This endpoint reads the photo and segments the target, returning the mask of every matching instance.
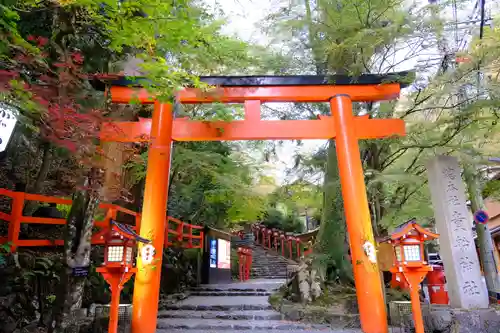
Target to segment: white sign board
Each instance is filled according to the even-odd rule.
[[[12,111],[4,107],[0,103],[0,152],[5,151],[8,143],[13,133],[17,119]]]

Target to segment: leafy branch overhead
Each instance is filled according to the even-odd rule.
[[[440,16],[447,4],[438,4],[418,6],[401,1],[386,0],[358,1],[334,1],[324,0],[315,2],[304,0],[282,8],[268,17],[267,31],[271,37],[290,46],[286,49],[294,60],[291,64],[301,71],[305,69],[313,73],[348,73],[352,75],[369,72],[384,73],[404,69],[416,69],[417,76],[410,88],[403,92],[400,102],[393,102],[360,104],[355,106],[356,112],[382,118],[396,117],[406,120],[408,136],[400,139],[389,139],[363,142],[361,156],[364,161],[373,221],[384,229],[398,224],[407,217],[429,218],[433,215],[429,205],[424,165],[427,159],[436,153],[457,154],[465,161],[474,156],[483,156],[475,159],[476,165],[492,154],[498,139],[495,134],[498,129],[498,74],[498,51],[491,49],[499,43],[496,34],[486,29],[485,39],[480,44],[473,41],[468,58],[472,61],[458,65],[453,72],[442,72],[434,59],[421,57],[422,53],[439,49],[441,36],[448,22]],[[298,176],[315,179],[327,169],[321,165],[327,161],[325,152],[329,150],[324,146],[313,156],[301,156],[295,172]],[[330,112],[326,105],[312,105],[298,104],[283,111],[269,109],[271,113],[286,113],[289,118],[302,119]],[[478,74],[484,77],[481,87],[477,87]],[[417,68],[408,68],[406,64],[417,64]],[[479,62],[483,74],[477,72]]]
[[[258,216],[263,209],[266,201],[265,197],[256,192],[255,187],[256,177],[260,172],[259,167],[253,164],[245,154],[237,152],[228,144],[217,142],[183,143],[175,143],[170,178],[169,214],[182,220],[215,225],[221,227],[229,222],[248,221],[256,220]],[[132,173],[137,181],[144,179],[148,153],[144,152],[138,159],[129,162],[126,166]]]
[[[0,155],[1,186],[22,191],[23,181],[34,193],[74,195],[65,230],[64,267],[60,269],[60,288],[58,296],[49,295],[54,304],[53,316],[46,325],[56,331],[64,331],[70,309],[81,306],[85,279],[72,276],[69,267],[90,265],[90,237],[97,204],[106,196],[100,192],[104,184],[112,183],[118,177],[118,193],[133,192],[126,202],[135,212],[141,209],[141,185],[146,157],[141,145],[123,147],[123,156],[139,158],[139,162],[122,172],[114,148],[99,140],[100,127],[104,120],[117,119],[136,120],[138,116],[149,117],[151,108],[134,105],[111,105],[105,95],[95,90],[92,85],[95,78],[113,74],[138,73],[145,78],[146,88],[156,93],[161,101],[172,101],[176,91],[187,85],[209,89],[199,81],[198,75],[237,74],[248,69],[257,72],[266,70],[259,66],[261,59],[274,59],[264,48],[252,48],[237,38],[220,33],[224,21],[209,12],[203,3],[189,0],[171,1],[149,0],[124,1],[108,0],[26,0],[7,0],[0,4],[0,96],[1,106],[14,110],[19,124],[6,154]],[[253,159],[238,152],[238,146],[225,143],[176,143],[172,175],[169,213],[185,220],[225,227],[246,219],[255,220],[266,203],[266,197],[253,189],[260,172]],[[211,108],[201,108],[200,116],[208,120],[229,120],[240,116],[241,108],[216,105]],[[128,170],[133,179],[131,188],[127,186]],[[196,111],[188,109],[184,112],[194,119]],[[109,171],[103,176],[102,169],[110,166]],[[37,209],[35,202],[29,213]],[[9,177],[4,179],[4,167]]]

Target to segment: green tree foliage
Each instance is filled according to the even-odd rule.
[[[498,45],[498,37],[488,33],[480,48],[476,46],[472,62],[456,66],[451,61],[445,65],[457,67],[452,73],[443,71],[437,63],[426,63],[417,69],[417,80],[398,102],[382,103],[360,103],[354,105],[354,112],[380,118],[396,117],[406,121],[408,135],[401,139],[368,140],[360,143],[373,227],[376,235],[384,235],[392,226],[397,225],[412,217],[417,217],[423,223],[430,222],[433,215],[426,183],[425,162],[436,154],[454,154],[460,156],[464,163],[481,163],[479,156],[489,156],[495,140],[497,99],[493,98],[498,83],[494,75],[484,82],[482,89],[476,89],[478,63],[488,60],[489,70],[498,69],[498,50],[491,50],[492,56],[486,57],[485,45]],[[443,29],[450,22],[440,17],[447,3],[419,6],[396,0],[346,1],[331,0],[313,1],[303,0],[282,8],[270,17],[270,32],[275,39],[286,44],[294,60],[293,65],[312,74],[337,74],[382,73],[396,71],[405,67],[405,63],[418,63],[419,55],[429,49],[443,51]],[[338,267],[342,267],[346,256],[335,251],[345,252],[345,225],[343,221],[341,192],[336,159],[335,144],[332,140],[312,157],[300,157],[296,172],[303,177],[324,175],[324,196],[322,226],[318,240],[328,245],[320,248],[320,252],[328,251]],[[329,106],[320,104],[299,104],[287,110],[289,118],[303,119],[329,113]],[[484,98],[486,89],[490,98]]]
[[[290,49],[299,60],[301,67],[315,74],[348,74],[355,75],[365,72],[381,72],[373,67],[386,65],[383,58],[395,53],[394,42],[414,29],[414,12],[409,8],[404,8],[402,2],[390,0],[364,1],[335,1],[325,0],[313,2],[305,0],[282,9],[269,18],[278,27],[273,29],[275,35],[282,40],[289,39],[292,45]],[[344,244],[346,235],[338,171],[336,163],[335,141],[330,140],[325,154],[322,154],[325,162],[323,187],[324,195],[321,227],[318,241],[326,246],[319,246],[320,252],[328,251],[336,264],[337,268],[348,267],[345,263]],[[298,118],[315,117],[319,114],[329,114],[329,109],[325,104],[306,105],[295,105]],[[368,112],[372,110],[372,105],[367,105]],[[360,105],[357,109],[361,111],[364,107]],[[376,59],[381,52],[382,58]],[[389,66],[385,71],[392,71]],[[342,273],[345,277],[349,273]]]
[[[290,211],[285,212],[280,209],[271,207],[266,211],[263,214],[261,222],[264,225],[268,228],[272,229],[274,228],[282,231],[287,232],[298,234],[302,233],[304,231],[304,227],[302,222],[296,212]]]
[[[34,321],[42,326],[46,326],[50,320],[52,309],[59,283],[59,272],[61,265],[60,255],[54,255],[46,252],[43,257],[32,251],[24,250],[9,256],[4,264],[0,264],[0,297],[5,300],[0,306],[0,310],[4,315],[3,324],[2,328],[8,331],[12,331],[17,327],[23,327],[30,324]],[[5,316],[6,311],[9,315]]]
[[[286,184],[276,189],[270,196],[271,203],[275,205],[280,203],[285,205],[289,211],[293,211],[297,213],[302,213],[306,210],[312,215],[322,207],[322,194],[321,187],[304,179],[300,179],[289,184]]]
[[[101,178],[92,179],[88,169],[99,166],[103,157],[98,148],[99,125],[111,110],[103,94],[97,93],[91,85],[94,75],[120,72],[128,61],[134,58],[141,61],[138,68],[146,79],[143,84],[158,94],[160,99],[171,101],[175,91],[187,85],[208,88],[199,82],[198,75],[224,72],[228,73],[255,63],[248,53],[247,45],[239,40],[219,33],[223,22],[207,12],[201,2],[188,0],[174,1],[148,0],[121,1],[111,0],[59,0],[25,1],[10,0],[0,3],[0,100],[15,108],[21,125],[33,134],[31,138],[57,146],[70,153],[64,157],[76,161],[76,170],[84,172],[70,174],[74,180],[78,176],[86,180],[86,186],[76,188],[73,207],[68,214],[66,248],[78,243],[77,251],[87,254],[82,262],[76,254],[65,251],[65,268],[76,261],[88,265],[92,219],[100,198]],[[214,146],[212,155],[209,147],[186,144],[180,148],[183,160],[178,163],[199,162],[192,170],[192,174],[183,173],[185,166],[179,166],[176,177],[183,177],[183,186],[190,186],[191,176],[199,176],[196,182],[199,187],[191,187],[191,192],[172,183],[172,190],[179,190],[179,205],[187,215],[188,209],[194,209],[185,218],[203,220],[206,216],[198,216],[207,209],[205,202],[217,202],[219,206],[212,209],[209,223],[218,224],[231,220],[238,220],[247,215],[240,207],[251,207],[251,194],[236,195],[250,187],[251,176],[239,161],[235,162],[229,157],[228,146],[222,144]],[[66,289],[57,299],[59,311],[49,329],[59,331],[64,331],[64,318],[68,311],[81,305],[82,280],[72,284],[66,268],[61,280]],[[186,204],[183,200],[191,195],[202,199],[198,206]],[[82,180],[77,180],[75,185],[85,185]]]
[[[255,191],[256,176],[259,170],[244,154],[234,151],[230,144],[219,142],[180,142],[175,144],[170,180],[168,211],[169,215],[179,218],[184,221],[199,224],[206,224],[222,228],[241,221],[255,221],[266,205],[266,198]],[[136,181],[144,180],[147,158],[147,153],[143,153],[138,161],[134,161],[127,166],[132,169]]]
[[[270,208],[263,214],[262,223],[270,228],[277,228],[289,232],[300,233],[305,231],[305,224],[308,219],[314,219],[320,212],[322,204],[322,192],[321,187],[308,181],[299,179],[299,180],[277,187],[268,197]]]

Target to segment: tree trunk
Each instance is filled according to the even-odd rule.
[[[495,249],[493,243],[490,230],[487,224],[479,224],[475,222],[480,258],[485,278],[486,285],[489,292],[497,292],[500,287],[500,277],[497,271],[497,263],[494,254]],[[472,213],[485,209],[484,201],[481,192],[481,186],[480,179],[478,175],[478,171],[474,165],[464,165],[464,176],[468,191]]]
[[[330,139],[328,144],[327,155],[323,188],[324,194],[321,222],[314,250],[317,255],[314,265],[316,270],[320,273],[326,274],[329,268],[334,267],[335,269],[334,280],[338,277],[341,282],[353,283],[352,266],[347,255],[349,247],[347,242],[346,225],[344,215],[344,209],[340,183],[340,177],[338,169],[335,139]],[[313,55],[317,75],[325,75],[328,71],[324,55],[318,42],[318,38],[312,15],[311,5],[309,0],[305,0],[306,15],[306,19],[308,23],[309,41],[309,46]],[[339,74],[345,74],[346,70],[339,68],[335,71]],[[322,276],[326,280],[328,276]]]
[[[341,282],[345,282],[352,283],[353,279],[352,272],[352,266],[347,254],[348,247],[346,243],[347,237],[343,202],[340,184],[340,178],[337,161],[336,147],[334,139],[330,139],[328,144],[326,168],[325,172],[323,206],[322,217],[315,248],[315,252],[320,254],[319,262],[324,269],[332,265],[335,267],[336,273]]]
[[[34,184],[28,189],[30,193],[38,194],[42,189],[44,183],[47,178],[52,160],[52,148],[50,143],[47,142],[43,143],[42,158],[42,163],[36,177]],[[37,201],[28,201],[24,208],[24,216],[31,216],[35,211],[38,206]]]
[[[80,308],[82,304],[84,285],[86,278],[85,276],[75,276],[72,271],[76,268],[88,269],[90,265],[91,240],[94,216],[97,210],[99,203],[102,184],[102,170],[93,168],[86,179],[82,188],[76,190],[73,196],[72,206],[67,219],[65,237],[63,262],[64,266],[60,274],[60,288],[57,296],[53,320],[50,328],[50,332],[63,333],[68,325],[68,318],[73,310]]]

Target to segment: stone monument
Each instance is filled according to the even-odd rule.
[[[470,218],[466,203],[465,189],[461,174],[461,168],[456,157],[447,156],[437,156],[428,163],[427,167],[430,191],[435,215],[436,227],[439,234],[440,254],[443,261],[451,307],[457,308],[488,308],[489,300],[487,290],[481,274],[479,261],[475,246]]]

